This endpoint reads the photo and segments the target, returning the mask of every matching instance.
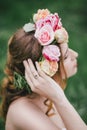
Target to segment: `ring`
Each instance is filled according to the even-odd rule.
[[[35,76],[34,74],[34,78],[37,79],[38,77],[37,73]]]

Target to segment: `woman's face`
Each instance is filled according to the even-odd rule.
[[[66,44],[62,44],[60,45],[63,56],[64,61],[63,64],[64,62],[64,67],[66,72],[67,78],[68,78],[74,75],[75,73],[76,75],[77,69],[77,61],[78,53],[73,50],[69,48],[68,49],[68,44],[64,43]],[[65,78],[63,72],[62,73],[62,78],[64,79]]]

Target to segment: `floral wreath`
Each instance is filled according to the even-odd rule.
[[[26,33],[33,31],[35,31],[34,37],[38,40],[40,45],[43,46],[42,53],[41,57],[40,58],[39,65],[40,63],[41,68],[45,73],[51,77],[58,71],[58,63],[60,59],[61,53],[60,54],[60,49],[57,44],[68,43],[68,34],[66,30],[63,26],[61,20],[61,19],[58,14],[59,13],[53,13],[55,14],[51,13],[48,9],[39,9],[33,16],[33,21],[32,23],[30,22],[24,25],[23,28]],[[21,76],[19,76],[16,72],[16,78]]]
[[[59,47],[54,43],[67,43],[68,41],[68,34],[64,27],[63,27],[61,22],[61,18],[59,18],[58,13],[53,13],[55,14],[49,13],[51,12],[47,9],[39,9],[33,16],[33,22],[35,23],[28,23],[23,26],[24,31],[27,32],[34,31],[35,29],[35,35],[34,33],[35,39],[36,37],[39,42],[42,47],[43,45],[42,53],[42,57],[39,63],[40,63],[41,68],[45,73],[51,77],[58,71],[58,63],[60,59],[60,55],[61,55]]]

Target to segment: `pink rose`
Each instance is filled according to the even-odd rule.
[[[55,45],[47,45],[49,46],[44,46],[42,53],[45,58],[50,61],[57,61],[58,62],[59,61],[60,53],[59,47]]]
[[[61,20],[56,12],[55,14],[51,14],[46,17],[45,19],[45,23],[47,23],[51,25],[54,31],[61,28],[62,26]]]
[[[55,31],[55,39],[56,39],[58,43],[68,43],[68,34],[66,30],[64,30],[66,29],[62,27],[62,28]]]
[[[36,29],[40,29],[45,25],[47,24],[45,23],[44,19],[41,19],[39,20],[34,24],[36,25]]]
[[[41,68],[45,73],[51,77],[58,71],[58,63],[55,61],[49,61],[45,59],[46,60],[41,60],[43,61],[39,62]]]
[[[42,29],[37,29],[35,33],[35,37],[37,38],[41,45],[45,46],[46,45],[50,44],[54,39],[54,33],[52,27],[50,25],[46,25],[41,28]]]
[[[47,24],[48,25],[50,25],[53,29],[53,31],[57,31],[56,30],[61,28],[62,26],[61,20],[56,12],[55,14],[51,14],[46,17],[43,19],[38,20],[36,23],[36,29],[38,29],[39,27],[39,29],[43,27],[43,26]]]

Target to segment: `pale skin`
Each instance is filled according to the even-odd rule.
[[[80,117],[76,111],[65,96],[64,92],[59,85],[58,82],[55,82],[55,78],[54,76],[54,80],[48,76],[41,70],[39,65],[37,61],[35,64],[36,64],[37,71],[35,68],[30,58],[28,60],[23,62],[25,67],[25,77],[33,92],[34,91],[36,94],[36,98],[34,99],[30,99],[27,97],[23,97],[16,100],[10,105],[7,116],[6,125],[6,130],[62,130],[65,128],[68,130],[87,130],[87,126],[86,125]],[[67,43],[64,48],[66,48],[63,52],[65,60],[64,61],[64,65],[66,70],[67,76],[68,77],[72,76],[73,75],[77,72],[77,61],[78,53],[69,48],[68,48]],[[53,101],[54,105],[54,109],[55,113],[53,116],[49,117],[45,114],[47,109],[47,106],[44,105],[44,100],[47,98]],[[37,78],[33,77],[38,74]],[[62,78],[64,78],[64,76],[62,73]],[[53,109],[50,111],[53,112]],[[68,67],[68,72],[67,70]]]

